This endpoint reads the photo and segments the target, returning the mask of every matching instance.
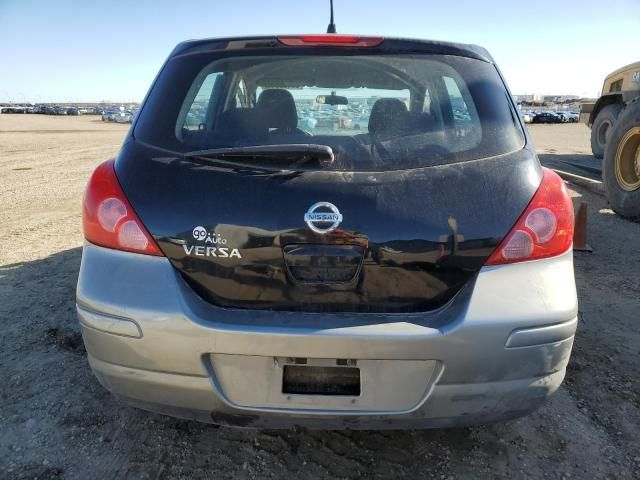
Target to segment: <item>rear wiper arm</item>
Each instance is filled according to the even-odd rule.
[[[235,160],[251,160],[275,162],[280,163],[282,162],[296,166],[311,160],[316,160],[320,165],[327,166],[331,165],[335,159],[333,151],[328,145],[308,144],[275,144],[273,145],[264,145],[208,149],[183,153],[184,157],[206,159]]]

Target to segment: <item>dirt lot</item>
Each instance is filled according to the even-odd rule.
[[[0,338],[0,478],[299,478],[508,478],[640,478],[640,396],[640,225],[626,221],[612,213],[603,197],[572,185],[576,200],[589,202],[589,239],[595,253],[575,255],[581,315],[574,351],[564,387],[541,409],[531,416],[507,423],[462,429],[394,432],[253,431],[222,428],[169,418],[122,406],[100,387],[88,367],[74,311],[74,291],[81,253],[80,200],[90,170],[116,152],[128,126],[101,123],[97,117],[50,117],[31,115],[0,115],[0,316],[3,332]],[[531,129],[541,152],[563,155],[588,155],[588,132],[583,125],[535,125]]]

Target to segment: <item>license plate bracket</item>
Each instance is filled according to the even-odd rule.
[[[287,394],[315,395],[336,396],[360,396],[361,390],[360,373],[360,369],[355,367],[334,366],[285,365],[283,369],[283,374],[282,393]]]

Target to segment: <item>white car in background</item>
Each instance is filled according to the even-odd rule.
[[[528,112],[522,112],[521,110],[520,115],[524,123],[532,123],[533,117],[534,116],[532,113]]]

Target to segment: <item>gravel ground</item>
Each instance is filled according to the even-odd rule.
[[[640,374],[640,225],[621,219],[609,210],[605,198],[573,185],[575,201],[589,203],[589,240],[595,252],[575,255],[581,319],[565,384],[540,410],[527,417],[506,423],[462,429],[414,431],[255,431],[216,427],[147,413],[121,405],[101,388],[90,372],[74,312],[74,291],[81,254],[80,204],[82,191],[91,169],[117,151],[127,126],[104,124],[96,117],[50,117],[30,115],[0,115],[0,317],[3,329],[0,348],[0,478],[100,478],[386,478],[403,476],[413,478],[555,478],[640,478],[640,399],[637,391]],[[588,132],[583,125],[544,125],[530,127],[541,152],[569,155],[588,154]]]

